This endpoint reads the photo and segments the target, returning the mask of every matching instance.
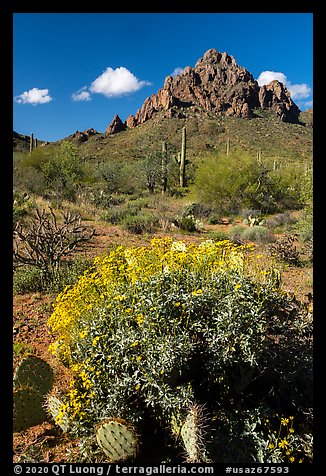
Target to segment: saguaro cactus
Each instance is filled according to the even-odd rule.
[[[226,154],[228,157],[230,150],[230,138],[227,139],[226,150]]]
[[[167,187],[167,146],[165,141],[163,141],[162,144],[162,193],[163,195],[166,191]]]
[[[33,133],[31,133],[30,138],[30,154],[31,154],[34,147],[34,138]]]
[[[180,165],[180,176],[179,174],[180,182],[180,186],[182,189],[185,185],[186,179],[186,173],[185,175],[186,169],[186,127],[182,127],[182,144],[181,148]]]

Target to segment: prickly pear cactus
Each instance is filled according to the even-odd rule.
[[[198,405],[193,405],[189,408],[187,416],[181,428],[180,434],[187,454],[187,462],[194,463],[199,463],[208,462],[205,454],[204,429],[204,423],[203,408]]]
[[[26,385],[14,388],[13,397],[13,431],[18,432],[26,429],[30,427],[41,423],[46,420],[47,416],[45,411],[42,405],[44,396],[31,387]]]
[[[124,420],[116,418],[112,418],[103,423],[98,426],[96,435],[97,443],[103,451],[108,457],[110,462],[118,462],[134,458],[138,452],[139,446],[139,440],[133,428]]]
[[[40,358],[36,356],[32,355],[28,355],[17,367],[14,375],[14,387],[25,385],[34,388],[38,392],[43,395],[45,395],[52,389],[54,377],[53,376],[53,371],[51,367],[47,362]]]
[[[45,405],[45,409],[47,413],[51,416],[57,425],[61,428],[63,432],[67,432],[70,426],[70,422],[67,413],[62,410],[63,402],[54,395],[49,395],[46,399]]]

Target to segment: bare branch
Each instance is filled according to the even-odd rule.
[[[49,207],[50,212],[48,214],[44,208],[43,210],[35,209],[36,215],[31,221],[28,227],[24,228],[18,221],[13,233],[14,241],[13,251],[14,261],[14,266],[29,265],[41,268],[50,275],[55,273],[59,269],[61,261],[64,257],[70,254],[80,246],[90,240],[95,235],[95,230],[81,224],[81,219],[80,215],[69,212],[65,213],[61,213],[63,218],[62,223],[58,223],[57,218],[52,208]]]

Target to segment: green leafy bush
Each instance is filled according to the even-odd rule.
[[[289,164],[281,169],[274,170],[266,165],[258,163],[256,159],[243,153],[236,153],[228,155],[208,156],[198,165],[195,180],[195,188],[199,201],[212,206],[216,212],[226,214],[239,212],[244,206],[264,213],[299,207],[300,201],[300,190],[302,178],[302,172],[297,166]]]
[[[77,147],[70,143],[65,141],[57,152],[42,164],[41,169],[43,173],[47,189],[57,200],[67,199],[73,201],[76,199],[76,193],[84,175],[83,167],[82,167]]]
[[[243,238],[242,237],[243,232],[247,229],[247,227],[243,225],[239,224],[232,227],[229,231],[231,240],[234,242],[241,242]]]
[[[183,231],[192,232],[198,231],[198,230],[195,217],[192,215],[188,215],[190,216],[184,216],[178,217],[173,220],[173,224]]]
[[[213,231],[215,232],[210,232],[209,235],[210,239],[211,239],[217,242],[219,241],[223,241],[228,240],[230,239],[230,235],[228,232],[224,231]]]
[[[179,216],[175,217],[172,223],[180,229],[184,231],[191,232],[199,231],[203,228],[203,224],[198,217],[204,210],[208,210],[204,207],[202,207],[197,204],[191,204],[185,208]]]
[[[34,204],[27,192],[21,193],[17,191],[14,191],[13,196],[13,227],[15,228],[18,221],[23,223],[31,211],[34,207]]]

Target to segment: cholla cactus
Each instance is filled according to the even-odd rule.
[[[205,428],[204,405],[190,405],[187,415],[180,432],[183,443],[187,456],[187,462],[192,463],[199,463],[208,462],[207,460],[205,448]]]

